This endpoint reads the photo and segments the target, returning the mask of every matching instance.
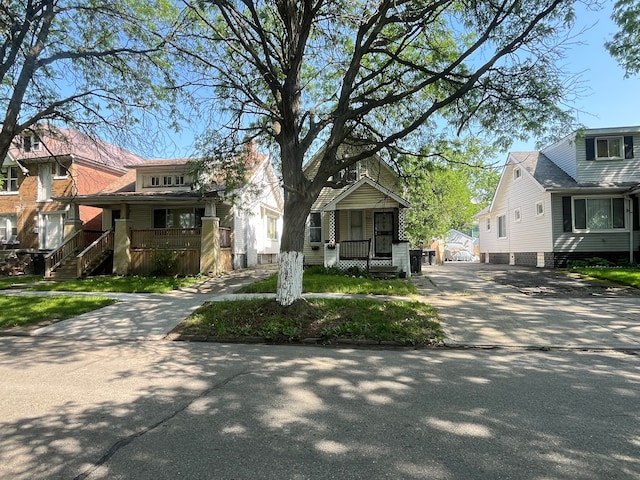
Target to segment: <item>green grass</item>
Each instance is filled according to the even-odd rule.
[[[640,269],[636,268],[606,268],[587,267],[583,268],[575,268],[570,270],[587,276],[620,284],[632,286],[636,288],[640,288]]]
[[[305,271],[303,278],[303,293],[329,293],[391,295],[406,296],[417,293],[417,289],[411,281],[402,279],[382,280],[375,280],[367,278],[353,277],[344,275],[323,273]],[[241,289],[245,293],[275,293],[277,288],[277,273],[264,280],[258,281]]]
[[[22,296],[5,296],[0,296],[0,329],[4,329],[14,327],[61,320],[75,316],[115,303],[115,300],[104,297],[94,297],[54,296],[44,297]]]
[[[207,303],[174,330],[176,334],[223,340],[253,337],[276,343],[299,342],[309,339],[325,344],[336,343],[339,339],[358,340],[368,340],[376,343],[393,342],[403,345],[422,346],[443,342],[443,333],[434,309],[424,303],[412,301],[381,301],[366,299],[311,299],[297,302],[289,307],[281,307],[273,300],[255,299],[251,300],[239,300]]]
[[[0,277],[0,290],[11,288],[12,285],[22,284],[36,282],[42,280],[42,276],[26,275],[20,275],[18,276],[12,276]]]
[[[58,291],[81,292],[111,292],[134,293],[162,293],[203,281],[203,278],[197,277],[158,277],[136,276],[107,276],[103,277],[94,277],[74,280],[55,282],[48,282],[28,288],[37,291]]]

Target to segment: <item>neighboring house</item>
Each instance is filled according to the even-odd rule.
[[[60,245],[68,231],[81,227],[87,230],[99,230],[101,226],[101,210],[82,206],[79,211],[72,209],[67,202],[59,200],[96,192],[126,173],[125,164],[141,163],[143,159],[129,152],[98,140],[94,140],[75,130],[43,125],[35,132],[27,133],[17,138],[7,157],[0,162],[0,246],[32,253],[52,250]]]
[[[304,255],[306,265],[321,265],[343,269],[354,267],[373,271],[401,273],[410,276],[409,244],[405,235],[405,211],[411,204],[401,196],[402,189],[395,173],[380,157],[375,156],[359,162],[340,174],[339,179],[342,183],[341,188],[325,187],[312,207],[308,220],[305,234]],[[313,175],[318,168],[319,156],[310,161],[305,169],[306,175]]]
[[[639,217],[638,198],[640,179],[640,127],[588,129],[574,133],[541,151],[517,153],[510,153],[491,205],[475,216],[479,223],[481,262],[545,267],[565,267],[569,261],[597,257],[615,261],[638,262],[639,244]]]
[[[156,160],[134,165],[128,174],[97,194],[76,196],[73,203],[100,208],[104,212],[102,229],[107,232],[101,246],[97,241],[95,258],[106,259],[105,251],[113,250],[112,272],[116,274],[148,274],[162,269],[162,263],[174,263],[174,273],[183,274],[212,273],[277,261],[280,244],[279,233],[282,229],[282,214],[283,204],[278,180],[269,157],[253,151],[248,168],[247,185],[235,192],[226,192],[225,186],[212,184],[205,193],[194,190],[189,160]],[[97,262],[91,260],[79,260],[88,266]],[[84,267],[78,267],[78,275],[85,274]],[[235,199],[233,203],[228,199],[232,193]]]

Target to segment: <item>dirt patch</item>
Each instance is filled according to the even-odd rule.
[[[522,293],[531,296],[566,297],[579,297],[602,296],[606,297],[635,296],[640,296],[640,290],[635,288],[587,278],[575,273],[560,270],[538,269],[534,270],[522,269],[511,269],[507,270],[494,270],[478,272],[482,277],[503,285],[511,286]]]

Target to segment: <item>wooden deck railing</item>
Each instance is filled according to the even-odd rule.
[[[136,249],[168,249],[191,248],[199,249],[201,245],[201,228],[169,228],[165,229],[159,228],[154,229],[137,229],[131,231],[131,248]]]
[[[65,259],[74,254],[84,247],[83,232],[79,230],[66,240],[57,248],[52,251],[45,256],[45,277],[50,277],[52,271],[62,263]]]
[[[96,263],[105,258],[107,252],[113,251],[113,242],[114,236],[113,231],[110,230],[105,232],[82,251],[77,257],[77,274],[78,278],[82,277],[91,268],[97,267]]]

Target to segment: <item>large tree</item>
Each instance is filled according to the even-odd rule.
[[[170,98],[172,90],[158,89],[159,85],[172,83],[172,76],[164,49],[165,37],[173,34],[172,20],[178,12],[173,2],[166,0],[153,0],[146,2],[126,0],[2,0],[0,8],[0,159],[5,157],[14,139],[22,133],[52,122],[79,128],[90,133],[110,127],[123,137],[135,123],[145,119],[144,113],[152,112]]]
[[[192,21],[191,36],[177,39],[174,46],[191,56],[191,65],[198,67],[196,85],[215,87],[215,107],[230,129],[245,133],[237,138],[256,137],[270,140],[278,151],[285,197],[277,301],[288,306],[301,297],[305,223],[314,200],[333,175],[361,159],[377,154],[394,164],[399,156],[413,153],[419,159],[422,148],[446,128],[454,132],[489,132],[489,136],[506,144],[515,139],[542,133],[545,127],[555,128],[571,120],[562,106],[572,87],[557,61],[563,56],[562,42],[573,20],[573,2],[568,0],[377,0],[200,0],[187,3]],[[319,168],[310,176],[302,168],[312,154],[320,154]],[[337,154],[342,145],[353,145],[347,158]]]
[[[613,39],[605,44],[611,54],[620,64],[625,69],[627,76],[640,73],[640,2],[637,0],[617,0],[614,4],[612,15],[614,22],[619,26],[620,30],[614,34]]]

